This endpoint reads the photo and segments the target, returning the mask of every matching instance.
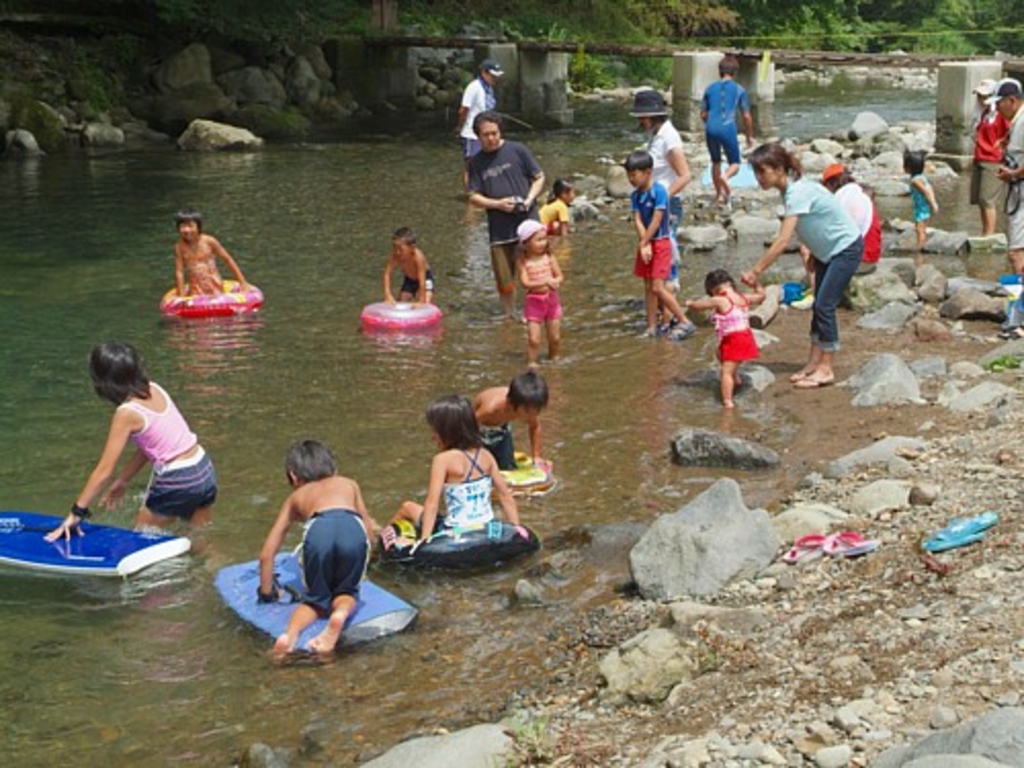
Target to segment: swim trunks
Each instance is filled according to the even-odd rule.
[[[480,431],[483,444],[494,457],[500,470],[516,470],[512,429],[510,424],[507,423],[497,427],[481,427]]]
[[[337,508],[317,512],[306,522],[301,549],[301,560],[305,590],[302,603],[312,606],[321,616],[330,613],[334,598],[342,595],[357,596],[369,560],[369,545],[366,531],[360,516],[352,510]]]
[[[405,275],[401,286],[400,293],[407,293],[414,296],[418,295],[420,285],[417,279],[406,276]],[[435,291],[434,275],[431,269],[428,268],[426,274],[426,290],[429,294]]]

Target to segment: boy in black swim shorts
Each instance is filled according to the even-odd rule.
[[[292,651],[302,630],[318,618],[329,616],[327,628],[309,642],[309,649],[318,653],[329,653],[334,650],[346,621],[356,605],[360,585],[365,573],[370,551],[369,537],[377,534],[379,527],[366,511],[358,484],[351,479],[337,475],[334,457],[326,446],[318,441],[308,440],[292,444],[286,458],[286,472],[289,483],[294,489],[282,506],[263,546],[260,557],[260,581],[258,596],[259,602],[276,602],[282,594],[274,574],[274,560],[292,523],[305,523],[301,557],[305,589],[301,602],[292,613],[286,632],[276,639],[274,653],[282,656]]]

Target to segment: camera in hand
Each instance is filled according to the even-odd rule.
[[[1009,153],[1004,153],[1002,163],[1003,166],[1012,171],[1016,171],[1019,167],[1019,163],[1015,157],[1015,156]]]
[[[516,196],[513,199],[513,212],[518,213],[524,213],[527,211],[525,201],[522,197]]]

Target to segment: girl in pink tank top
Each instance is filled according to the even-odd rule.
[[[518,260],[518,274],[520,282],[526,291],[523,314],[528,326],[528,349],[527,360],[529,367],[535,368],[538,363],[542,329],[547,331],[548,353],[551,360],[558,360],[560,344],[560,320],[562,316],[562,308],[558,291],[563,279],[563,274],[555,257],[550,253],[546,227],[536,220],[528,219],[519,225],[517,233],[522,253]]]
[[[734,408],[733,394],[742,384],[739,368],[741,362],[758,358],[758,348],[749,323],[749,307],[761,303],[765,297],[765,291],[759,283],[755,283],[754,293],[740,293],[728,272],[722,269],[716,269],[707,274],[705,280],[706,299],[688,300],[685,304],[687,309],[712,311],[711,320],[716,329],[719,343],[719,358],[721,363],[720,384],[722,401],[725,408]]]
[[[98,496],[104,508],[111,509],[120,505],[129,482],[146,463],[152,463],[153,470],[145,502],[136,515],[136,526],[167,526],[178,518],[197,524],[207,524],[212,516],[212,506],[217,494],[216,475],[212,464],[171,398],[160,386],[150,381],[135,349],[127,343],[112,342],[95,346],[90,356],[90,372],[96,394],[116,405],[104,451],[63,523],[46,537],[50,540],[82,533],[77,524],[91,515],[88,507]],[[117,464],[130,439],[138,449],[115,477]]]

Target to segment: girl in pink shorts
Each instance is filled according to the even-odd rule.
[[[546,328],[548,343],[548,352],[550,360],[556,360],[559,355],[561,306],[558,291],[563,279],[562,271],[556,259],[549,251],[546,227],[537,221],[529,219],[518,226],[517,234],[523,253],[518,262],[518,273],[520,282],[526,291],[524,306],[524,317],[528,325],[528,344],[527,361],[530,368],[537,368],[542,328]]]

